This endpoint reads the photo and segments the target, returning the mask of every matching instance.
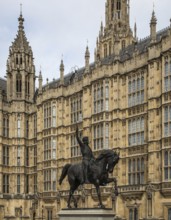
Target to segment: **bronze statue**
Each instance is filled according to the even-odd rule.
[[[83,175],[83,179],[81,180],[81,184],[88,183],[89,183],[88,174],[89,173],[88,170],[90,163],[91,163],[96,160],[95,159],[91,149],[89,145],[89,142],[88,137],[83,137],[82,142],[80,139],[78,135],[78,128],[77,126],[76,133],[76,138],[79,144],[82,156],[83,157],[82,161]]]
[[[88,145],[87,140],[82,142],[78,139],[80,142],[81,151],[83,156],[83,161],[82,163],[72,164],[66,164],[63,168],[61,176],[59,180],[59,184],[61,185],[64,178],[68,175],[68,181],[70,185],[70,191],[69,195],[68,202],[67,201],[68,208],[71,208],[70,201],[71,203],[71,198],[73,198],[75,209],[77,206],[77,202],[73,195],[75,190],[84,182],[85,178],[83,171],[83,166],[86,166],[87,173],[86,174],[87,180],[96,187],[96,189],[99,201],[99,207],[104,209],[104,205],[102,203],[100,191],[100,186],[103,186],[111,182],[114,182],[115,188],[115,194],[118,195],[117,182],[116,178],[109,178],[109,173],[112,173],[115,166],[118,163],[119,159],[119,154],[115,152],[112,150],[103,150],[99,156],[95,159],[92,153],[91,149]],[[78,134],[78,128],[77,130],[77,136]],[[85,160],[84,162],[84,158],[85,156]]]

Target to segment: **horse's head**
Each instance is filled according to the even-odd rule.
[[[112,151],[111,152],[111,156],[110,154],[107,158],[107,164],[106,168],[109,173],[112,173],[115,166],[118,162],[120,158],[119,155],[120,154]]]

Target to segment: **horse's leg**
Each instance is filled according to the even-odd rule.
[[[68,196],[67,207],[70,208],[71,208],[70,201],[71,203],[71,198],[73,194],[73,191],[70,187],[69,198]]]
[[[118,192],[117,179],[115,178],[108,178],[106,181],[106,183],[109,183],[114,182],[115,195],[118,196]]]
[[[119,193],[118,192],[117,180],[118,179],[114,178],[114,184],[115,190],[115,194],[117,197]]]
[[[78,187],[78,185],[73,185],[75,186],[70,187],[70,192],[68,202],[68,208],[71,208],[70,201],[71,203],[71,198],[72,198],[74,203],[74,207],[77,208],[77,201],[74,196],[75,195],[73,195],[75,191]]]
[[[97,184],[95,185],[97,194],[98,195],[99,203],[100,208],[105,208],[105,207],[102,203],[100,189],[99,184]]]
[[[74,204],[74,207],[77,208],[77,201],[74,196],[73,194],[72,196]]]

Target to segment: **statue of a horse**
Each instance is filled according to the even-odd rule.
[[[88,170],[88,175],[89,183],[94,185],[96,188],[97,193],[99,201],[99,207],[104,209],[104,205],[102,203],[100,191],[100,186],[103,186],[111,182],[114,182],[115,186],[115,194],[118,195],[117,182],[116,178],[109,178],[109,173],[112,173],[115,166],[118,163],[119,159],[119,154],[118,154],[112,150],[103,150],[101,154],[94,160],[91,161]],[[68,208],[71,208],[70,201],[71,203],[71,198],[73,198],[75,209],[77,206],[77,202],[73,195],[75,190],[78,188],[81,183],[81,178],[83,174],[82,167],[82,163],[79,163],[75,164],[66,164],[63,168],[61,176],[59,180],[59,184],[61,185],[64,178],[68,175],[68,181],[70,185],[70,191],[69,195],[68,202],[67,201]]]

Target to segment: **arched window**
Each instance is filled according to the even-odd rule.
[[[117,10],[121,10],[121,1],[119,0],[117,0],[117,8],[116,6]]]
[[[16,55],[16,62],[17,66],[19,62],[18,59],[18,55]]]
[[[133,161],[129,160],[129,172],[133,171],[132,170],[132,162]]]
[[[129,81],[128,88],[129,93],[131,93],[132,89],[132,85],[131,81]]]
[[[17,93],[21,93],[22,91],[22,78],[20,73],[18,73],[16,77],[16,91]]]
[[[109,57],[111,55],[112,51],[112,44],[110,40],[109,45]]]
[[[140,169],[140,159],[138,157],[137,162],[137,170],[139,173]]]
[[[115,18],[114,17],[114,8],[115,8],[114,4],[114,0],[112,0],[111,3],[111,19]]]
[[[20,55],[20,64],[22,64],[22,55]]]
[[[139,77],[137,80],[137,90],[139,91],[141,89],[140,84],[141,81]]]
[[[104,57],[107,57],[107,44],[105,44],[104,47]]]
[[[134,210],[134,220],[138,220],[138,209],[136,207]]]
[[[168,166],[168,151],[166,151],[165,154],[165,159],[164,160],[165,166]]]
[[[117,14],[117,19],[121,19],[121,0],[117,0],[117,6],[116,4]]]
[[[144,88],[144,77],[142,77],[141,80],[141,90],[145,89]]]
[[[56,105],[53,105],[52,108],[52,126],[55,127],[56,127]]]
[[[168,75],[169,65],[167,61],[165,64],[165,76],[167,76]]]
[[[129,220],[133,220],[133,210],[131,208],[129,211]]]

